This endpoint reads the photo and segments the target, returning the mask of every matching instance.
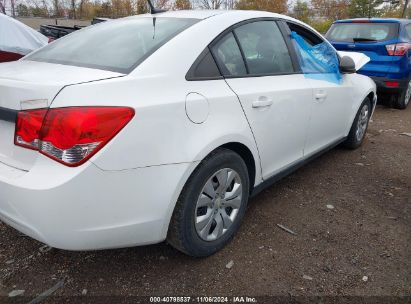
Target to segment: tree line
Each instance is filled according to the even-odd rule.
[[[392,17],[411,16],[411,8],[408,4],[409,0],[295,0],[290,3],[286,0],[151,0],[157,8],[171,10],[194,9],[233,9],[262,10],[290,15],[312,25],[322,32],[334,21],[338,19],[362,17]],[[145,13],[149,11],[147,0],[0,0],[0,12],[22,17],[26,16],[81,19],[90,19],[96,16],[102,17],[117,18],[132,15]]]

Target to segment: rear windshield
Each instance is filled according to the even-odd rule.
[[[109,21],[85,28],[58,40],[24,59],[28,60],[46,62],[100,69],[123,73],[129,73],[138,65],[169,40],[198,21],[197,19],[169,18],[159,18],[144,17],[140,18],[128,18],[117,20]]]
[[[398,36],[399,27],[399,23],[335,23],[328,32],[326,36],[328,40],[334,41],[357,42],[367,42],[384,41],[394,39]]]

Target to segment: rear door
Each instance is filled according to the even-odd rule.
[[[367,76],[386,77],[392,68],[392,63],[395,58],[387,53],[387,45],[392,45],[398,43],[399,31],[399,23],[396,22],[360,20],[351,22],[339,22],[332,25],[326,36],[337,50],[359,52],[363,53],[371,59],[369,63],[364,66],[359,72]]]
[[[273,20],[254,20],[254,21],[239,25],[225,35],[211,46],[212,52],[229,86],[238,96],[254,135],[259,151],[262,167],[262,175],[265,180],[303,157],[304,146],[311,108],[312,90],[309,83],[294,65],[288,46],[277,23]]]

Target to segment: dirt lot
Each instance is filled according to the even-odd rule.
[[[348,298],[349,303],[389,303],[411,303],[411,137],[399,133],[411,133],[411,109],[401,111],[378,106],[365,143],[359,150],[352,151],[336,148],[265,191],[253,199],[239,234],[226,249],[207,259],[193,259],[181,254],[165,244],[136,248],[95,252],[68,252],[54,249],[44,252],[40,249],[43,245],[0,223],[0,297],[0,302],[29,302],[41,293],[54,286],[58,288],[54,295],[66,296],[65,301],[95,300],[100,303],[114,303],[128,299],[91,296],[126,296],[157,295],[190,296],[256,296],[273,295],[280,302],[295,301],[293,297],[320,296],[333,296],[329,300],[341,301],[343,296],[360,296],[364,298]],[[24,294],[11,299],[6,296],[14,290],[25,290]],[[297,235],[288,234],[276,225],[281,224],[295,231]],[[61,303],[64,298],[48,298],[46,302]],[[230,268],[225,267],[231,260],[235,264]],[[135,303],[142,298],[129,298]]]

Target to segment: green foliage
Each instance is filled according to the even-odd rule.
[[[18,16],[20,16],[25,17],[30,16],[30,11],[29,7],[24,4],[20,3],[21,4],[18,4],[16,9]]]
[[[323,34],[325,34],[328,30],[334,21],[328,19],[326,20],[312,20],[307,23],[310,25],[319,32]]]
[[[48,17],[48,13],[46,8],[40,7],[30,7],[30,15],[32,15],[34,17]]]
[[[307,2],[305,2],[301,0],[297,0],[297,1],[294,5],[292,11],[293,9],[293,17],[307,23],[310,19],[310,10]]]

